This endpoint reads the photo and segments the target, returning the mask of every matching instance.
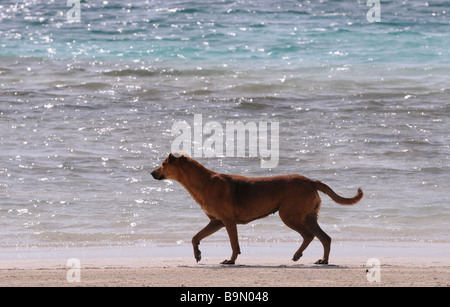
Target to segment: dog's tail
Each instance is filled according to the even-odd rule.
[[[359,187],[357,195],[352,198],[345,198],[340,196],[333,191],[330,187],[323,183],[319,181],[313,181],[314,186],[315,185],[316,189],[326,194],[332,198],[336,203],[343,205],[353,205],[360,201],[363,196],[363,192]]]

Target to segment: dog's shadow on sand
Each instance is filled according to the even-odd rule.
[[[245,269],[279,269],[283,270],[284,269],[288,270],[293,269],[313,269],[317,270],[326,269],[344,269],[348,268],[347,266],[330,264],[305,264],[283,265],[278,265],[260,264],[262,265],[254,264],[248,264],[250,265],[242,264],[229,265],[223,264],[196,264],[198,265],[189,266],[185,265],[180,267],[196,268],[216,270],[222,270]]]

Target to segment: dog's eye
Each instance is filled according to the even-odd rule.
[[[163,162],[162,166],[166,166],[168,164],[165,162]]]

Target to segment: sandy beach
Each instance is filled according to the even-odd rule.
[[[298,264],[283,258],[267,258],[241,257],[239,263],[233,266],[220,265],[221,258],[205,258],[199,265],[192,258],[157,258],[123,259],[118,258],[104,259],[80,259],[80,270],[75,274],[76,266],[67,267],[67,260],[40,260],[0,261],[0,286],[89,287],[93,286],[108,287],[270,287],[336,287],[340,286],[351,287],[414,287],[418,286],[433,287],[450,287],[450,260],[446,258],[381,258],[377,274],[373,271],[377,266],[367,265],[367,259],[359,258],[336,258],[331,265],[314,265],[314,258],[305,258]]]

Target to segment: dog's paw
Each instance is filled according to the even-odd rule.
[[[199,249],[198,251],[195,255],[195,260],[196,258],[197,264],[201,259],[201,253]]]
[[[297,261],[304,255],[300,254],[298,256],[297,252],[296,255],[295,253],[292,259],[292,261],[296,262]]]
[[[316,261],[315,264],[328,264],[328,260],[324,259],[320,259]]]
[[[235,263],[235,261],[231,260],[223,260],[225,261],[221,262],[221,264],[232,265],[236,264]]]

